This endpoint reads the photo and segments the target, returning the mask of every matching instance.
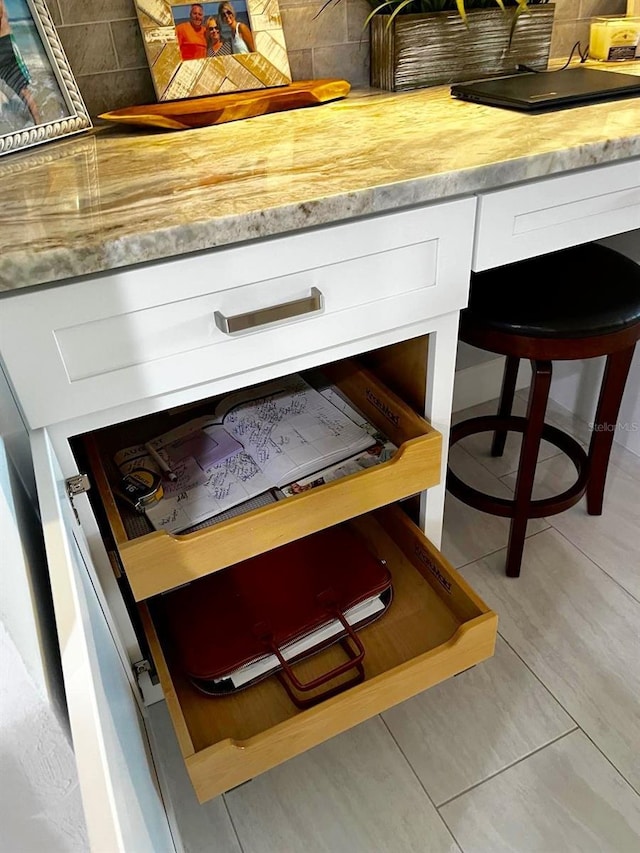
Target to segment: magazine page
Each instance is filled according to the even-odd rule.
[[[212,418],[205,417],[193,420],[144,444],[122,449],[113,458],[124,476],[137,469],[147,469],[163,476],[163,497],[156,503],[145,508],[145,514],[155,529],[175,533],[180,533],[257,496],[269,490],[271,485],[253,458],[245,452],[240,443]]]
[[[360,453],[377,442],[371,431],[358,424],[299,376],[293,375],[224,397],[211,416],[198,417],[145,443],[121,450],[113,457],[123,476],[143,467],[162,476],[164,495],[156,503],[146,506],[144,511],[154,528],[180,533],[276,487],[280,487]]]
[[[146,515],[156,529],[162,529],[172,533],[179,533],[256,496],[269,490],[271,484],[249,454],[241,450],[222,461],[204,469],[192,457],[183,461],[178,469],[178,481],[164,483],[164,496],[160,501],[145,509]]]
[[[359,473],[366,469],[390,460],[397,450],[396,446],[382,435],[377,434],[375,443],[362,452],[340,462],[312,474],[305,478],[299,478],[295,481],[282,487],[281,492],[286,497],[290,497],[320,486],[349,475]]]
[[[226,399],[216,411],[225,427],[254,459],[274,486],[281,486],[349,457],[375,443],[375,439],[299,376],[290,376],[278,383],[269,383],[264,394],[265,386],[249,389],[243,399],[237,394],[232,400]]]

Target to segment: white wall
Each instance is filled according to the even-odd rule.
[[[459,341],[457,354],[453,401],[453,413],[497,398],[500,394],[505,361],[504,357],[482,350]],[[520,364],[516,386],[517,389],[525,389],[530,385],[531,371],[528,361],[523,360]]]
[[[27,432],[3,373],[0,370],[0,618],[22,658],[30,676],[43,698],[53,706],[57,714],[64,720],[65,707],[59,658],[55,637],[55,626],[43,539],[38,516]]]
[[[56,718],[29,676],[11,639],[0,622],[0,758],[1,795],[0,800],[0,850],[4,853],[88,853],[88,844],[74,758],[71,748]]]
[[[604,359],[590,359],[585,361],[567,362],[555,362],[554,367],[554,375],[550,394],[551,398],[565,407],[586,423],[593,421],[604,364]],[[640,347],[637,347],[623,398],[614,439],[618,443],[640,457]],[[602,243],[623,253],[640,263],[640,231],[634,231],[602,241]]]
[[[58,853],[86,853],[88,845],[73,753],[64,728],[67,724],[64,695],[44,546],[35,499],[35,487],[27,433],[4,376],[0,370],[0,807],[0,850],[7,853],[46,851]]]

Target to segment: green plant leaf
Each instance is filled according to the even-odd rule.
[[[518,0],[518,4],[515,8],[508,39],[507,52],[511,49],[512,44],[517,24],[520,16],[523,12],[528,11],[527,4],[527,0]]]
[[[397,0],[386,0],[384,2],[374,8],[370,13],[365,20],[363,24],[363,29],[365,29],[371,21],[374,16],[381,12],[385,7],[392,6]],[[386,28],[390,25],[391,21],[389,21]]]
[[[549,2],[549,0],[414,0],[409,5],[401,0],[389,0],[388,7],[394,7],[403,4],[403,14],[433,13],[441,11],[457,11],[462,20],[467,20],[468,11],[488,8],[494,6],[500,7],[503,11],[520,6],[524,12],[530,5],[539,5]],[[341,0],[323,0],[323,8],[333,3],[341,2]],[[380,5],[379,0],[369,0],[370,7],[376,7]]]
[[[386,26],[390,25],[398,14],[427,14],[445,11],[457,11],[462,21],[469,27],[468,10],[474,10],[485,9],[496,5],[506,14],[510,9],[514,9],[514,15],[509,42],[510,47],[519,15],[523,12],[530,12],[529,6],[546,4],[550,0],[385,0],[381,2],[377,0],[368,0],[372,10],[367,17],[363,25],[363,29],[367,27],[374,15],[379,14],[386,14],[391,17]],[[314,17],[315,20],[329,5],[336,5],[343,0],[323,0],[321,7]]]

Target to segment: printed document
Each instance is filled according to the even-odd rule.
[[[370,430],[358,424],[297,374],[228,395],[221,400],[211,416],[197,418],[147,442],[176,476],[175,481],[164,480],[164,498],[144,510],[154,528],[178,533],[275,487],[279,488],[356,455],[377,442]],[[138,467],[159,471],[157,463],[142,444],[119,451],[115,456],[116,464],[123,476]]]

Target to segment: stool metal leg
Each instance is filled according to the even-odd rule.
[[[519,463],[514,502],[514,511],[511,523],[507,550],[506,573],[508,577],[519,577],[531,501],[537,459],[543,431],[545,415],[552,374],[552,365],[550,361],[531,359],[532,371],[532,383],[528,401],[527,426],[523,439]]]
[[[589,476],[586,493],[588,514],[598,515],[602,513],[605,484],[611,448],[622,398],[636,345],[609,355],[607,358],[589,450]]]
[[[511,415],[518,371],[520,359],[518,357],[508,356],[505,363],[499,407],[498,412],[498,417],[506,417]],[[491,449],[491,456],[495,457],[499,457],[503,455],[507,434],[507,429],[496,430],[494,434]]]

